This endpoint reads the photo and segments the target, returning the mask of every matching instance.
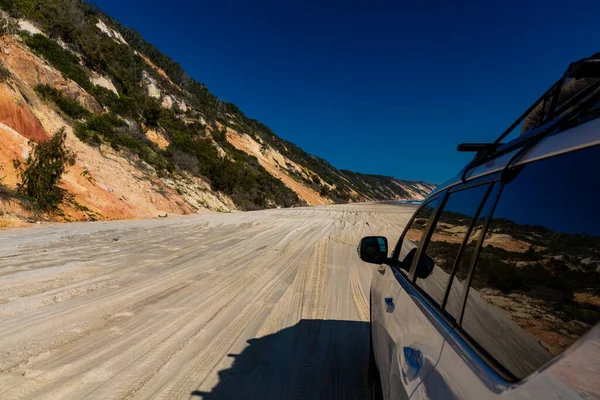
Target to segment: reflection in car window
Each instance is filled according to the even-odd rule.
[[[460,248],[474,217],[477,212],[489,185],[486,184],[455,192],[450,194],[434,228],[424,253],[434,261],[434,267],[430,274],[424,279],[417,279],[416,283],[438,304],[442,303],[449,277]]]
[[[503,141],[508,142],[550,121],[570,113],[576,108],[580,106],[582,102],[594,97],[598,97],[599,93],[598,89],[591,91],[594,85],[598,83],[598,78],[582,78],[578,79],[568,78],[563,81],[560,90],[551,95],[548,99],[537,104],[525,118],[515,127],[510,132]],[[599,117],[597,104],[573,116],[566,124],[562,126],[561,130],[565,130]],[[556,105],[552,116],[550,116],[551,104],[553,104],[555,94],[557,94]]]
[[[589,87],[597,82],[598,78],[588,78],[576,79],[568,78],[563,81],[560,89],[557,93],[558,97],[556,100],[556,108],[554,111],[554,119],[569,111],[582,100],[579,94],[583,92]],[[538,104],[525,118],[521,133],[524,133],[535,128],[541,123],[547,121],[553,100],[552,97],[549,101]]]
[[[455,275],[452,281],[445,307],[445,309],[453,318],[458,319],[461,312],[462,304],[462,299],[464,288],[464,282],[467,277],[469,268],[478,242],[480,240],[484,227],[484,217],[489,214],[495,201],[500,184],[495,184],[476,220],[471,231],[455,268]]]
[[[595,171],[600,154],[600,147],[596,146],[525,165],[513,181],[504,186],[479,255],[468,296],[462,323],[463,330],[501,364],[517,377],[521,379],[537,369],[580,337],[600,320],[600,221],[597,204],[600,193],[597,177],[589,172]]]
[[[406,232],[401,246],[399,260],[402,261],[411,250],[418,247],[428,222],[433,212],[438,206],[441,199],[439,197],[430,201],[422,207],[414,218],[410,226]]]

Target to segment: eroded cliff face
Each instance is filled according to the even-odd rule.
[[[0,123],[20,133],[24,138],[35,141],[43,141],[48,139],[49,135],[46,133],[37,117],[33,114],[29,106],[23,96],[11,86],[5,83],[0,83]]]
[[[149,166],[140,160],[106,146],[95,148],[80,141],[73,133],[73,121],[66,120],[52,105],[40,100],[34,89],[37,85],[44,84],[55,88],[93,113],[104,113],[103,109],[93,97],[73,81],[65,79],[62,74],[32,52],[15,38],[5,36],[3,50],[0,55],[0,60],[11,76],[0,84],[0,172],[3,188],[0,192],[0,227],[22,226],[25,221],[44,219],[64,221],[143,218],[156,217],[165,213],[183,214],[213,210],[235,210],[233,202],[222,194],[213,192],[205,181],[194,176],[162,178]],[[61,206],[62,215],[38,215],[28,201],[15,195],[19,179],[13,165],[13,159],[23,161],[28,157],[30,149],[29,141],[38,142],[46,140],[63,126],[67,132],[67,146],[77,154],[77,163],[64,174],[60,188],[67,192],[67,198]],[[160,147],[166,147],[169,143],[159,134],[148,130],[147,135],[158,142]]]
[[[42,218],[63,221],[139,218],[157,217],[166,213],[181,214],[209,211],[232,211],[239,208],[231,197],[215,188],[215,179],[201,168],[202,156],[172,148],[172,143],[183,140],[178,134],[176,124],[200,127],[201,137],[183,139],[207,141],[216,151],[206,153],[217,159],[239,163],[245,153],[249,169],[260,169],[275,182],[279,181],[298,197],[293,204],[321,205],[337,202],[401,199],[422,199],[434,187],[425,183],[403,181],[387,177],[376,177],[339,171],[322,159],[308,155],[292,144],[281,140],[257,121],[250,120],[239,112],[207,111],[201,107],[202,103],[180,84],[141,52],[129,49],[131,56],[140,59],[137,87],[147,99],[172,115],[170,124],[164,126],[159,122],[148,123],[149,117],[140,113],[122,117],[99,95],[98,86],[117,99],[122,99],[121,88],[108,72],[88,68],[84,57],[59,39],[57,43],[78,61],[78,67],[84,68],[89,81],[77,83],[67,78],[51,63],[28,47],[23,36],[13,34],[0,37],[0,66],[7,72],[0,85],[0,175],[3,179],[0,188],[0,227],[21,225],[24,221]],[[26,160],[32,142],[43,142],[63,127],[67,133],[67,145],[77,156],[76,164],[68,169],[59,186],[66,195],[59,213],[39,216],[26,200],[16,194],[19,179],[12,160]],[[157,170],[133,152],[104,141],[92,146],[73,132],[87,120],[70,117],[54,102],[39,97],[36,86],[49,86],[87,110],[90,116],[117,115],[124,128],[113,133],[144,141],[149,145],[145,151],[158,152],[173,159],[177,170]],[[94,20],[100,35],[126,49],[130,46],[118,30],[101,20]],[[32,34],[46,35],[42,27],[34,22],[20,19],[17,26]],[[264,207],[279,207],[281,203],[269,199],[257,202]],[[209,173],[219,175],[221,171],[208,169]]]
[[[13,77],[23,81],[31,90],[38,85],[48,85],[60,91],[70,98],[76,101],[92,112],[101,114],[104,110],[93,96],[89,94],[73,81],[65,79],[60,72],[53,68],[41,58],[34,54],[15,38],[4,35],[3,41],[2,52],[0,52],[0,59],[9,70],[13,73]]]

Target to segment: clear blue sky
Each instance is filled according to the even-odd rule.
[[[554,82],[572,61],[600,51],[600,1],[500,1],[495,4],[485,1],[410,1],[217,0],[205,1],[183,0],[96,0],[95,4],[126,26],[135,28],[150,42],[182,65],[189,75],[206,85],[216,95],[239,106],[248,116],[262,121],[280,136],[297,144],[308,152],[325,158],[338,168],[440,183],[456,173],[470,157],[454,151],[458,142],[492,140]]]

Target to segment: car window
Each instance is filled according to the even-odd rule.
[[[433,261],[432,270],[427,273],[425,278],[417,279],[416,284],[428,294],[437,304],[441,305],[453,266],[457,255],[489,186],[485,184],[455,192],[450,194],[441,212],[425,249],[423,253]],[[417,272],[417,277],[421,276]]]
[[[519,379],[525,377],[566,348],[600,321],[600,215],[597,204],[600,193],[598,178],[594,173],[600,154],[600,147],[596,146],[539,161],[519,167],[518,173],[503,188],[486,233],[473,275],[462,320],[462,329],[499,363]]]
[[[490,212],[495,202],[500,185],[496,183],[491,191],[488,195],[484,205],[476,218],[465,244],[454,269],[454,276],[451,283],[451,287],[447,295],[448,296],[444,308],[454,319],[458,320],[462,309],[462,299],[464,288],[464,282],[468,275],[469,270],[476,247],[483,233],[485,218]]]
[[[428,222],[433,213],[438,206],[442,198],[440,197],[428,201],[425,205],[422,206],[413,219],[410,226],[406,231],[403,238],[401,238],[402,242],[400,249],[400,254],[398,259],[401,261],[404,260],[410,251],[418,247],[421,241],[424,232]]]

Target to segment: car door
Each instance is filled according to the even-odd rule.
[[[406,274],[389,266],[385,266],[376,273],[377,285],[377,298],[374,302],[374,316],[373,325],[377,326],[378,334],[375,352],[381,380],[383,394],[387,399],[391,389],[390,373],[391,363],[393,359],[392,350],[394,346],[393,337],[387,328],[388,320],[402,303],[399,299],[400,285],[396,275],[399,273]],[[426,202],[415,214],[400,238],[394,252],[393,260],[404,260],[411,251],[414,253],[425,234],[427,226],[442,199],[441,195]]]
[[[378,266],[373,278],[374,282],[371,293],[371,328],[373,352],[375,353],[375,361],[380,372],[382,389],[385,393],[388,384],[387,379],[384,379],[384,371],[389,371],[390,357],[389,350],[391,346],[391,338],[386,329],[387,324],[393,304],[389,304],[393,296],[398,287],[398,283],[394,276],[394,272],[390,266],[385,264]]]
[[[581,172],[596,170],[600,154],[600,145],[523,164],[511,171],[511,181],[495,184],[502,188],[481,231],[471,242],[475,245],[463,272],[454,280],[445,309],[456,317],[455,330],[448,337],[434,374],[428,378],[429,387],[428,398],[445,399],[451,396],[467,399],[567,399],[600,397],[599,369],[600,339],[600,295],[600,214],[597,209],[600,190],[597,177]]]
[[[399,284],[391,296],[396,306],[391,310],[386,329],[391,339],[392,346],[389,351],[388,390],[388,399],[425,398],[427,392],[424,383],[429,374],[433,371],[441,353],[446,338],[452,329],[452,321],[441,316],[441,311],[452,270],[483,201],[488,193],[490,184],[484,182],[464,188],[454,188],[446,195],[442,205],[437,212],[431,212],[428,225],[424,228],[409,275],[400,269],[394,269],[394,277]],[[403,240],[408,242],[409,238],[417,236],[417,232],[410,232],[421,227],[417,224],[412,224]]]

